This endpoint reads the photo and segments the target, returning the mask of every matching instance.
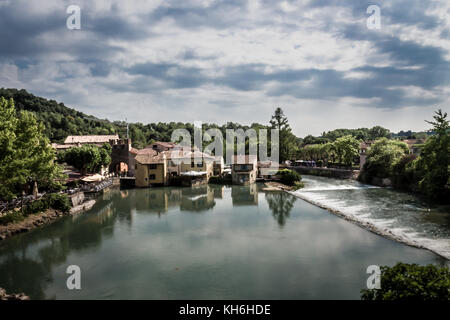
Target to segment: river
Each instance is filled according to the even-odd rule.
[[[342,198],[350,197],[349,206],[356,206],[358,192],[393,192],[389,190],[373,190],[357,184],[350,188],[338,180],[305,177],[306,189],[297,195],[279,191],[264,191],[261,184],[246,186],[221,186],[211,185],[192,188],[179,188],[175,187],[123,190],[113,189],[101,196],[91,211],[75,216],[62,218],[52,224],[0,241],[0,285],[8,292],[24,292],[34,299],[360,299],[360,290],[366,287],[368,265],[392,265],[397,262],[448,265],[449,261],[430,251],[409,246],[370,232],[298,197],[308,193],[318,202],[321,194],[330,199],[327,205],[342,205]],[[81,290],[69,290],[66,285],[68,265],[78,265],[81,270]],[[393,204],[405,208],[423,209],[412,201],[399,201]],[[434,220],[429,220],[424,228],[430,230]],[[360,199],[372,201],[370,197],[359,194]],[[336,188],[323,189],[328,184],[336,184]],[[443,231],[435,237],[445,237]],[[444,226],[449,221],[443,218],[442,222]],[[367,218],[376,213],[369,212]]]

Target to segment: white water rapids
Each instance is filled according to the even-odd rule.
[[[346,219],[354,222],[376,233],[413,246],[430,250],[450,260],[450,213],[446,207],[431,207],[413,195],[386,188],[372,186],[349,180],[342,180],[312,176],[304,176],[303,181],[306,187],[291,193],[296,196],[330,211]]]

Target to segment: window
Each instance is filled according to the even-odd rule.
[[[203,167],[203,162],[199,163],[197,163],[197,167],[199,168]]]
[[[193,160],[191,163],[191,168],[194,168],[195,166],[195,164]]]
[[[156,178],[155,174],[150,174],[149,176],[149,180],[155,180]]]
[[[157,165],[155,164],[149,164],[149,169],[153,169],[151,170],[157,169]]]

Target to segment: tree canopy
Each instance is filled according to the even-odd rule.
[[[33,184],[36,183],[41,187],[48,188],[56,188],[61,186],[55,180],[62,177],[62,170],[55,162],[55,153],[44,133],[44,127],[42,123],[38,122],[34,114],[26,111],[20,111],[17,115],[15,110],[14,102],[11,98],[9,101],[0,96],[0,194],[0,198],[5,199],[9,199],[21,195],[22,191],[29,191]]]
[[[102,166],[107,167],[111,162],[111,147],[109,144],[105,144],[101,147],[94,145],[87,144],[80,147],[73,147],[57,155],[60,162],[65,162],[79,170],[83,175],[87,172],[94,173],[99,171]]]

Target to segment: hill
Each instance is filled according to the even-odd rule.
[[[126,136],[126,123],[119,121],[112,122],[105,119],[100,119],[68,107],[54,100],[50,100],[36,96],[24,90],[0,88],[0,95],[7,99],[13,98],[17,111],[24,110],[32,112],[36,115],[37,119],[43,122],[45,126],[45,135],[53,142],[62,143],[68,135],[102,135],[117,134],[122,138]],[[155,141],[170,141],[173,130],[180,128],[187,129],[193,137],[193,125],[189,123],[173,122],[165,123],[160,122],[151,124],[133,123],[129,123],[129,135],[135,148],[141,148]],[[236,123],[230,123],[220,126],[213,124],[203,124],[203,130],[210,128],[216,128],[220,129],[225,137],[225,128],[232,128],[237,129],[240,128],[246,130],[251,127],[257,129],[262,128],[266,128],[267,126],[255,123],[250,126],[246,126]]]

